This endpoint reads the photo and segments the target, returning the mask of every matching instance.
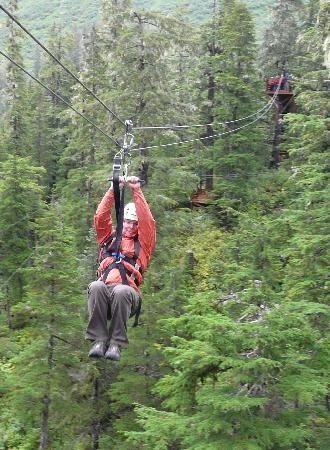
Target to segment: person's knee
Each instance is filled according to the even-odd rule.
[[[116,285],[113,292],[114,292],[114,294],[118,299],[125,300],[131,300],[133,295],[134,295],[134,289],[131,287],[127,285]]]
[[[101,281],[97,280],[98,281],[93,281],[88,287],[88,294],[91,295],[96,295],[97,297],[97,294],[102,293],[107,289],[106,285]]]

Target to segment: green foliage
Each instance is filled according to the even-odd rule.
[[[263,167],[264,160],[255,157],[263,151],[262,134],[262,128],[248,129],[248,120],[240,120],[250,115],[252,110],[257,110],[260,104],[255,93],[258,86],[255,63],[256,51],[252,18],[247,8],[242,2],[223,2],[215,20],[209,24],[211,31],[206,30],[203,44],[207,52],[201,62],[204,79],[201,83],[202,90],[201,95],[209,100],[202,110],[206,116],[201,120],[207,122],[214,121],[214,126],[206,128],[206,137],[211,131],[217,136],[211,141],[207,141],[206,161],[208,171],[212,173],[214,190],[213,195],[212,210],[220,226],[230,229],[237,223],[237,212],[243,209],[246,200],[245,196],[247,192],[246,186],[254,172]],[[209,49],[209,40],[213,41],[213,51]],[[231,129],[242,129],[235,133],[231,133]],[[218,118],[226,124],[220,125]]]
[[[21,158],[9,155],[7,160],[1,164],[0,196],[0,216],[1,242],[0,246],[2,258],[0,275],[2,280],[2,288],[8,295],[7,303],[8,315],[10,306],[21,300],[24,282],[20,269],[24,268],[29,263],[35,242],[35,220],[42,212],[44,206],[42,202],[43,189],[40,184],[40,180],[44,172],[42,168],[33,166],[33,162],[31,158]]]
[[[80,367],[80,355],[72,353],[72,347],[78,346],[81,326],[81,294],[76,262],[72,257],[73,249],[69,231],[63,224],[58,210],[54,207],[44,217],[39,219],[36,229],[37,243],[32,257],[31,267],[24,270],[27,281],[24,298],[20,306],[30,310],[30,320],[21,327],[19,331],[12,334],[12,338],[17,345],[16,351],[10,356],[4,370],[6,393],[3,400],[6,411],[16,412],[12,417],[6,415],[9,430],[17,422],[21,428],[16,437],[17,448],[22,448],[19,443],[30,442],[30,448],[35,448],[40,439],[40,430],[43,417],[52,416],[51,425],[47,424],[51,440],[55,439],[56,434],[68,425],[78,427],[84,411],[80,409],[80,418],[78,422],[75,418],[79,396],[75,391],[87,375],[87,370]],[[63,418],[61,411],[70,400],[70,414]],[[45,408],[44,400],[47,396],[51,410]],[[9,446],[12,439],[9,434],[4,442]],[[25,417],[27,404],[29,404],[30,416]],[[70,428],[67,428],[66,437],[70,436]],[[66,358],[68,351],[71,355],[70,359]],[[60,448],[57,444],[54,448]]]
[[[172,370],[157,383],[155,390],[163,399],[163,411],[138,406],[137,411],[144,431],[127,433],[132,442],[151,448],[159,444],[161,448],[181,447],[186,448],[267,449],[312,448],[324,448],[328,414],[323,402],[327,394],[328,354],[327,326],[329,309],[325,304],[327,292],[325,260],[326,250],[326,209],[328,182],[324,163],[327,137],[326,119],[312,115],[327,99],[324,93],[308,95],[307,91],[300,104],[305,114],[288,116],[289,132],[285,140],[289,150],[291,175],[285,168],[270,177],[265,176],[248,183],[250,199],[245,213],[238,215],[235,232],[224,236],[224,242],[219,249],[222,258],[214,258],[220,270],[211,272],[218,278],[218,286],[208,277],[212,291],[208,290],[205,294],[190,293],[184,315],[162,321],[173,343],[164,350]],[[155,427],[156,421],[161,421],[166,430]],[[197,286],[198,290],[200,274],[197,263]],[[219,247],[216,241],[212,249]],[[264,196],[253,194],[254,190]]]
[[[33,30],[37,34],[39,39],[45,39],[47,35],[47,31],[55,24],[59,24],[63,25],[66,31],[70,30],[73,22],[77,29],[86,29],[93,25],[100,20],[102,0],[79,0],[63,1],[60,9],[58,4],[54,0],[38,5],[38,14],[36,14],[36,6],[33,0],[20,0],[19,5],[21,14],[26,27]],[[172,0],[168,1],[160,0],[135,0],[133,8],[149,10],[160,10],[168,14],[172,13],[180,7],[185,7],[189,15],[193,21],[198,23],[206,20],[212,15],[211,5],[197,0],[192,0],[188,6],[181,0]],[[249,0],[246,2],[250,7],[251,11],[255,14],[258,28],[262,28],[264,22],[267,5],[272,3],[268,0]],[[2,18],[2,23],[6,20]]]
[[[250,115],[265,103],[258,77],[253,17],[242,1],[223,1],[213,10],[211,3],[198,8],[198,15],[216,12],[204,28],[189,24],[182,9],[165,15],[150,10],[148,1],[143,2],[146,11],[134,10],[130,1],[104,1],[100,20],[80,38],[80,32],[66,35],[56,23],[46,44],[122,119],[132,118],[135,126],[209,123],[203,128],[133,129],[135,140],[129,172],[147,175],[144,190],[158,224],[157,247],[143,285],[143,308],[140,327],[129,327],[130,346],[118,364],[87,359],[87,347],[82,342],[86,318],[84,287],[94,278],[96,259],[95,234],[91,228],[93,213],[111,175],[114,147],[92,127],[11,67],[7,69],[6,115],[1,116],[0,229],[1,277],[0,356],[0,430],[0,448],[22,449],[84,450],[118,448],[229,450],[327,450],[329,414],[328,378],[329,370],[328,241],[327,237],[329,186],[326,153],[329,139],[328,94],[323,81],[325,77],[323,45],[328,32],[325,2],[309,1],[303,16],[296,0],[276,3],[268,61],[284,57],[295,63],[297,78],[295,88],[298,113],[286,114],[282,142],[290,157],[276,170],[266,169],[270,156],[266,141],[271,118],[256,119],[238,132],[198,142],[198,137],[229,131],[238,123],[218,124]],[[124,127],[53,62],[43,57],[34,65],[39,77],[117,140],[123,138]],[[64,29],[70,11],[83,22],[100,3],[62,2],[62,16],[50,3],[40,6],[40,16],[48,10],[47,26],[58,16]],[[195,209],[190,198],[205,174],[212,177],[213,187],[208,207]],[[11,29],[6,42],[17,60],[23,60],[21,37]],[[192,141],[173,146],[158,146],[179,141]],[[41,21],[35,20],[35,26],[43,33]],[[266,20],[264,6],[257,11]],[[287,6],[296,15],[285,15]],[[167,2],[168,10],[178,2]]]
[[[268,77],[281,74],[283,69],[291,71],[294,69],[294,60],[296,53],[296,44],[299,31],[299,27],[303,13],[303,9],[304,5],[302,0],[277,0],[270,8],[272,19],[269,27],[265,29],[263,39],[263,45],[261,55],[261,63],[264,75]]]

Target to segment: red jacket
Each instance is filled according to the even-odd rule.
[[[123,261],[124,266],[135,276],[138,285],[142,284],[142,275],[146,269],[149,263],[151,255],[155,247],[156,239],[156,228],[155,221],[148,205],[140,188],[133,188],[133,197],[138,218],[138,238],[140,245],[140,249],[137,263],[140,267],[140,271],[125,261]],[[111,215],[111,211],[114,205],[114,193],[111,187],[106,193],[100,203],[94,216],[94,224],[96,232],[98,245],[101,245],[106,242],[114,231]],[[120,252],[129,258],[133,257],[134,253],[134,239],[122,237]],[[106,280],[106,284],[123,284],[119,270],[114,268],[109,273]],[[99,270],[99,275],[116,259],[113,257],[107,257],[100,263]],[[138,288],[134,281],[131,277],[127,277],[128,282],[135,290],[139,292]]]

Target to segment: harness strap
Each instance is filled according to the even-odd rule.
[[[135,265],[139,255],[140,249],[140,243],[137,237],[134,240],[134,254],[130,259],[119,251],[116,251],[116,247],[115,232],[108,238],[108,240],[102,244],[99,250],[99,263],[108,257],[112,256],[116,256],[117,260],[121,260],[124,259],[128,262],[133,266]]]
[[[132,272],[127,269],[121,261],[125,261],[135,268],[135,269],[139,270],[139,266],[137,264],[137,260],[139,255],[140,249],[140,243],[137,237],[134,241],[134,253],[133,257],[129,258],[118,251],[115,251],[116,241],[117,240],[113,241],[113,236],[110,236],[109,241],[103,244],[104,251],[100,253],[100,262],[106,258],[111,256],[116,257],[116,261],[114,261],[108,265],[104,272],[102,276],[102,281],[105,282],[111,270],[115,268],[119,270],[123,284],[129,284],[127,280],[127,275],[132,277],[136,284],[135,278]],[[110,246],[107,248],[109,242],[111,242]]]
[[[114,261],[108,265],[102,276],[102,280],[105,284],[107,278],[109,274],[112,269],[117,269],[119,270],[123,285],[129,285],[127,278],[127,276],[131,276],[134,280],[135,284],[138,285],[137,281],[131,272],[123,265],[122,261],[118,261],[116,262]],[[142,302],[141,296],[139,298],[137,309],[134,315],[135,316],[134,320],[133,327],[137,327],[139,324],[139,317],[141,312]],[[138,240],[136,240],[135,245],[135,251],[137,251],[131,261],[134,257],[135,263],[135,269],[136,267],[136,262],[138,255],[138,251],[140,246]]]
[[[127,278],[127,276],[132,276],[132,272],[131,272],[123,265],[122,261],[113,261],[113,262],[109,264],[102,275],[102,280],[105,284],[107,278],[109,274],[112,269],[118,269],[120,273],[122,281],[123,284],[128,285],[129,285]],[[138,286],[137,280],[135,278],[133,279],[136,285]]]
[[[114,194],[115,204],[116,217],[117,225],[119,220],[120,204],[120,194],[119,179],[121,172],[122,159],[120,155],[116,154],[114,158],[113,165],[113,175],[112,177]]]
[[[124,213],[124,187],[120,190],[119,179],[121,172],[121,167],[122,161],[121,156],[117,154],[114,158],[113,169],[113,185],[115,204],[116,217],[117,227],[116,225],[115,242],[113,243],[114,251],[118,254],[119,250],[122,238],[123,223]]]

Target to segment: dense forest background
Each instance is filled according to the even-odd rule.
[[[193,17],[181,9],[172,13],[150,10],[150,1],[131,4],[130,0],[44,2],[38,11],[30,1],[7,0],[6,7],[32,31],[42,30],[43,44],[116,114],[112,115],[72,77],[34,43],[12,20],[3,21],[1,51],[27,69],[52,91],[47,91],[1,54],[0,94],[0,450],[77,450],[112,449],[189,450],[328,450],[330,441],[328,259],[329,168],[327,158],[329,143],[329,3],[325,0],[276,0],[272,2],[229,0],[189,3],[204,14]],[[143,311],[139,328],[129,327],[130,345],[119,363],[90,360],[84,336],[86,321],[86,287],[95,277],[97,247],[91,221],[97,205],[109,185],[116,148],[111,139],[123,140],[125,119],[133,120],[134,144],[129,172],[145,177],[144,191],[157,222],[158,245],[143,285]],[[283,72],[291,73],[295,108],[279,117],[278,101],[265,93],[265,79]],[[86,29],[85,18],[98,10],[97,20]],[[205,194],[202,207],[192,200],[196,192]],[[92,121],[93,125],[70,109],[69,105]],[[50,4],[57,20],[45,13]],[[69,7],[87,14],[74,15]],[[151,2],[160,9],[166,2]],[[70,17],[69,28],[61,20]],[[256,38],[256,16],[260,33]]]
[[[38,38],[45,38],[49,29],[55,22],[59,22],[61,26],[68,30],[74,29],[77,33],[85,32],[92,25],[98,22],[101,18],[102,0],[19,0],[20,16],[23,19],[26,26],[35,33]],[[203,1],[199,0],[191,0],[188,2],[184,0],[135,0],[131,2],[131,8],[150,10],[157,10],[166,13],[173,13],[178,9],[184,9],[187,13],[189,20],[196,22],[204,22],[213,15],[212,6],[217,4],[216,0]],[[267,13],[267,7],[272,4],[271,0],[247,0],[246,3],[252,13],[256,24],[257,30],[262,29],[268,20]],[[4,38],[5,34],[5,27],[6,19],[2,16],[0,19],[0,39]]]

